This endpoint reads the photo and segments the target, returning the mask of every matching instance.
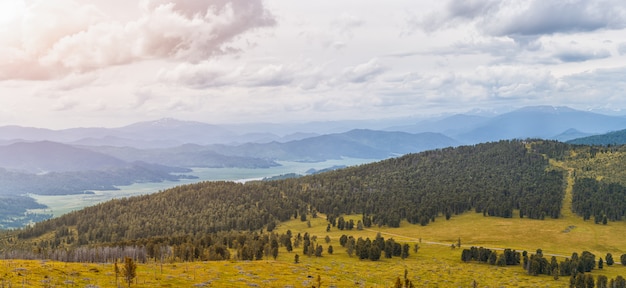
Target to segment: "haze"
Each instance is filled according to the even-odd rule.
[[[566,1],[550,0],[520,1],[373,1],[149,0],[135,1],[111,0],[1,0],[0,5],[0,125],[22,125],[57,129],[82,126],[116,127],[135,122],[167,117],[211,123],[284,122],[412,117],[463,112],[474,109],[499,111],[534,105],[552,105],[620,114],[626,103],[625,92],[626,52],[626,3],[622,1]]]

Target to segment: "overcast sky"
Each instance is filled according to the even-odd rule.
[[[560,105],[584,110],[611,111],[626,115],[626,77],[626,3],[622,0],[591,1],[575,0],[461,0],[457,1],[375,0],[331,1],[252,0],[0,0],[0,125],[16,125],[56,128],[96,126],[112,127],[167,117],[211,123],[271,122],[409,117],[464,112],[474,109],[503,110],[533,105]]]

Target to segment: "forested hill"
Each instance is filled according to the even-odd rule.
[[[567,142],[571,144],[586,145],[621,145],[626,144],[626,130],[621,130],[617,131],[611,132],[605,134],[589,136],[581,138],[574,139]]]
[[[342,214],[365,214],[366,226],[371,224],[397,226],[402,219],[425,225],[439,217],[446,218],[469,211],[478,211],[488,216],[511,217],[514,209],[520,209],[521,216],[534,218],[559,217],[563,193],[563,172],[547,170],[548,160],[531,149],[531,145],[521,141],[502,141],[491,143],[424,152],[378,162],[300,178],[265,182],[261,181],[242,184],[227,182],[206,182],[182,186],[155,194],[110,201],[37,224],[20,232],[20,239],[28,239],[52,232],[59,237],[68,236],[66,227],[76,227],[78,239],[56,240],[75,244],[125,242],[141,239],[165,238],[184,235],[200,235],[221,231],[271,229],[279,222],[294,217],[304,220],[317,212],[326,213],[332,223]]]

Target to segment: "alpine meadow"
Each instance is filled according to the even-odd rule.
[[[337,286],[423,287],[458,286],[537,286],[560,287],[583,281],[621,285],[626,270],[620,263],[626,253],[619,236],[626,232],[623,222],[625,208],[622,160],[626,153],[622,147],[577,146],[546,140],[513,140],[434,150],[298,178],[240,183],[228,182],[205,182],[180,186],[154,194],[113,200],[35,224],[31,227],[7,232],[2,234],[3,286],[22,285],[27,287],[75,285],[113,286],[122,284],[124,260],[137,264],[137,274],[126,284],[138,287],[171,286],[260,286],[264,287]]]
[[[390,287],[476,288],[527,287],[626,288],[626,1],[622,0],[489,0],[395,1],[183,0],[0,0],[0,288],[243,287],[297,288]]]

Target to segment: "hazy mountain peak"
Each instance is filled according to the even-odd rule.
[[[139,122],[125,127],[135,127],[139,126],[155,128],[176,128],[186,126],[192,126],[205,125],[209,126],[210,124],[192,121],[186,121],[173,118],[163,118],[151,121]]]
[[[541,106],[529,106],[518,109],[516,112],[531,112],[552,113],[556,113],[554,114],[572,112],[577,112],[578,110],[573,109],[566,106],[557,106],[543,105]]]

